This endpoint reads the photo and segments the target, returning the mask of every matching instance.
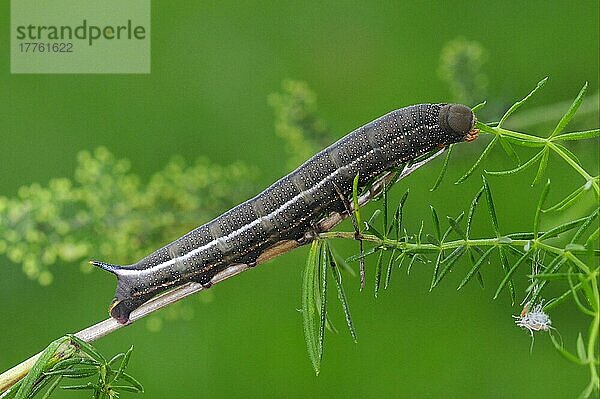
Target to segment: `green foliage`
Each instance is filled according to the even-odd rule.
[[[539,160],[539,165],[533,184],[544,179],[549,155],[554,154],[586,181],[584,185],[554,206],[546,207],[546,199],[551,186],[548,179],[543,187],[533,217],[532,228],[527,232],[512,233],[504,231],[496,210],[496,206],[489,181],[483,175],[483,186],[475,195],[469,208],[455,218],[447,217],[448,225],[444,233],[436,209],[431,207],[434,234],[426,234],[427,243],[423,242],[423,222],[418,233],[389,236],[391,225],[397,231],[403,231],[401,210],[405,208],[406,194],[402,199],[390,222],[389,218],[387,194],[381,206],[367,222],[367,228],[360,232],[360,240],[372,244],[371,248],[348,260],[364,259],[368,255],[378,254],[374,265],[375,295],[379,291],[383,253],[391,252],[390,264],[410,258],[408,271],[416,260],[426,265],[433,264],[432,289],[438,286],[452,270],[459,270],[463,259],[471,263],[458,287],[459,291],[476,277],[483,284],[482,274],[488,265],[499,264],[505,275],[497,287],[495,299],[507,288],[513,303],[518,295],[522,297],[523,312],[516,319],[517,325],[528,330],[532,334],[542,331],[551,331],[555,328],[545,312],[571,298],[580,311],[591,318],[587,333],[580,333],[577,339],[576,354],[571,353],[552,335],[552,342],[564,357],[589,369],[590,380],[581,397],[588,397],[599,388],[598,365],[600,361],[598,342],[600,315],[598,292],[599,260],[598,237],[600,233],[598,226],[598,176],[590,176],[576,156],[559,142],[567,140],[597,139],[600,130],[596,129],[578,132],[562,133],[583,102],[586,84],[547,138],[504,129],[504,122],[546,83],[546,78],[522,100],[515,103],[494,127],[479,121],[477,125],[485,135],[492,135],[492,139],[472,166],[457,183],[463,182],[473,174],[499,141],[509,158],[514,161],[520,157],[512,146],[541,149],[530,160],[514,169],[489,173],[494,176],[510,176]],[[577,201],[585,201],[579,212],[592,206],[593,210],[573,220],[550,227],[545,231],[540,230],[542,218],[550,212],[557,213],[572,205]],[[319,235],[319,246],[332,239],[356,240],[356,231],[342,232],[326,232]],[[530,283],[524,293],[517,293],[513,280],[520,277],[517,273],[528,262],[532,267],[520,275],[530,279]],[[558,286],[563,285],[564,293],[546,302],[542,298],[549,282]],[[490,225],[494,232],[494,237],[473,237],[474,224]],[[442,165],[442,172],[434,185],[434,189],[439,185],[448,166],[448,156]],[[483,201],[487,206],[487,219],[478,211]],[[307,269],[317,268],[317,263],[309,258]],[[305,291],[311,288],[305,284],[303,297],[317,294]],[[374,223],[382,213],[384,221],[376,227]],[[319,348],[322,355],[323,336],[319,336]],[[386,278],[386,287],[391,275],[390,269]],[[323,297],[327,294],[322,290],[318,293]]]
[[[505,274],[496,289],[495,298],[507,291],[512,301],[522,296],[524,309],[517,322],[532,333],[554,329],[549,323],[542,325],[528,324],[523,315],[546,311],[570,300],[581,313],[591,318],[589,328],[574,340],[574,351],[565,348],[555,335],[550,335],[554,346],[566,359],[589,369],[590,382],[581,395],[588,398],[598,387],[598,341],[600,318],[598,294],[598,237],[598,210],[581,213],[598,203],[599,177],[591,175],[567,146],[572,141],[599,138],[599,129],[563,133],[576,113],[585,107],[586,84],[546,138],[505,128],[545,83],[545,79],[523,99],[517,102],[495,123],[477,122],[477,127],[491,139],[479,157],[457,183],[469,178],[482,166],[484,170],[483,185],[474,196],[469,208],[456,217],[441,218],[437,210],[431,206],[431,235],[422,221],[419,230],[409,234],[403,223],[408,191],[394,208],[387,197],[392,185],[384,187],[380,209],[367,218],[358,208],[359,186],[356,178],[352,198],[346,199],[354,230],[322,233],[313,241],[303,275],[302,290],[302,317],[309,356],[316,374],[320,372],[326,330],[336,331],[327,314],[332,303],[328,299],[329,282],[333,280],[348,329],[355,342],[357,336],[342,282],[342,269],[354,273],[331,245],[331,239],[359,240],[359,254],[347,260],[360,262],[361,289],[364,284],[364,261],[369,257],[374,260],[374,295],[378,295],[382,285],[387,289],[395,270],[408,260],[407,273],[418,262],[432,269],[431,290],[443,283],[450,272],[464,269],[464,276],[458,285],[459,291],[476,278],[483,285],[483,275],[490,266],[498,264]],[[131,262],[172,238],[208,220],[257,191],[248,180],[252,173],[241,164],[220,167],[203,160],[188,168],[180,158],[175,160],[145,183],[129,172],[128,161],[115,159],[106,149],[97,149],[94,154],[81,153],[74,179],[53,179],[46,188],[36,184],[19,189],[18,198],[0,198],[0,252],[22,266],[27,275],[43,284],[52,283],[52,265],[70,263],[93,257],[117,263]],[[49,393],[65,378],[98,378],[93,382],[66,388],[91,390],[95,397],[115,397],[118,390],[142,391],[141,385],[124,371],[131,352],[120,354],[108,361],[88,345],[69,337],[51,343],[27,378],[8,392],[15,396],[20,388],[29,397],[47,387]],[[277,134],[286,142],[291,166],[296,166],[330,142],[327,131],[316,113],[316,96],[303,82],[286,81],[282,92],[268,97],[275,111]],[[514,233],[505,231],[496,211],[503,206],[488,179],[496,176],[510,178],[534,165],[538,167],[532,184],[544,182],[530,231]],[[486,80],[481,70],[486,54],[477,43],[460,39],[450,43],[444,50],[440,75],[450,83],[456,100],[468,104],[480,99],[486,91]],[[554,205],[545,205],[551,185],[547,177],[547,166],[555,156],[584,179],[581,186]],[[487,172],[486,157],[498,148],[497,143],[516,166],[511,169]],[[577,203],[578,217],[541,230],[541,220],[558,214]],[[549,283],[565,289],[562,294],[547,301],[542,299]],[[450,147],[432,191],[440,186],[447,170],[452,152]],[[478,224],[493,226],[494,235],[476,237],[473,227]],[[529,288],[518,293],[514,280],[530,279]],[[161,317],[151,316],[152,329],[160,328]],[[78,354],[61,361],[65,349]],[[481,103],[475,108],[479,111],[487,104]],[[538,150],[532,155],[526,151],[531,148]],[[528,161],[520,162],[523,155],[528,155]],[[363,251],[363,243],[373,246]]]
[[[182,158],[175,158],[146,182],[131,172],[129,161],[117,159],[104,148],[98,148],[93,154],[84,151],[79,154],[73,179],[63,178],[52,179],[47,186],[36,184],[21,187],[16,198],[0,197],[0,254],[5,254],[13,262],[21,265],[25,274],[43,285],[49,285],[53,279],[53,267],[65,264],[82,263],[82,270],[91,270],[83,261],[92,258],[123,264],[133,262],[172,239],[192,229],[245,199],[255,192],[255,187],[251,182],[253,172],[240,163],[222,167],[201,158],[188,167]]]
[[[93,399],[109,399],[118,398],[121,392],[131,392],[138,393],[143,392],[143,386],[132,376],[126,372],[130,359],[133,347],[126,352],[117,354],[108,360],[90,344],[85,342],[73,335],[68,335],[54,341],[43,351],[30,371],[24,378],[0,396],[3,399],[25,399],[37,397],[44,398],[49,397],[64,379],[89,380],[84,384],[60,386],[66,390],[85,390],[91,392]]]
[[[349,332],[354,341],[358,341],[346,296],[342,283],[342,277],[339,264],[327,241],[317,239],[312,242],[303,275],[302,294],[302,305],[303,327],[309,355],[314,371],[318,376],[323,355],[323,350],[325,327],[335,332],[335,330],[328,317],[328,310],[327,291],[329,276],[328,270],[331,269],[337,292],[337,298],[341,305]]]

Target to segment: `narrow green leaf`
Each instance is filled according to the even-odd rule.
[[[497,289],[494,295],[494,299],[497,299],[499,295],[503,289],[511,280],[512,276],[516,271],[518,267],[522,264],[524,260],[528,258],[533,250],[532,248],[525,252],[509,270],[505,275],[503,279]]]
[[[541,211],[543,207],[546,198],[549,191],[550,185],[550,180],[548,179],[545,185],[542,190],[536,209],[534,217],[534,227],[533,225],[534,235],[536,239],[538,236]]]
[[[383,234],[386,235],[388,230],[388,188],[386,184],[384,184],[383,191],[383,211],[384,215],[383,226]]]
[[[581,196],[586,193],[584,189],[585,185],[578,188],[565,198],[556,204],[549,208],[541,211],[544,212],[561,211],[573,205],[579,198]]]
[[[139,381],[129,374],[125,372],[123,372],[120,379],[124,380],[130,384],[140,392],[144,392],[144,389],[142,385]]]
[[[376,247],[374,247],[365,252],[354,255],[351,256],[346,259],[346,262],[350,263],[359,260],[363,259],[377,252],[380,248]]]
[[[534,156],[529,160],[523,164],[515,168],[509,170],[499,171],[487,171],[486,169],[485,173],[489,175],[507,175],[517,173],[526,169],[530,166],[534,164],[540,157],[542,157],[544,150],[541,150]]]
[[[472,112],[474,113],[485,106],[487,102],[488,101],[483,101],[471,108]]]
[[[475,126],[483,132],[496,135],[497,133],[497,131],[491,125],[491,123],[489,124],[484,123],[478,120],[477,120]]]
[[[431,204],[430,206],[431,212],[432,214],[432,218],[436,235],[435,237],[436,237],[438,241],[441,241],[442,235],[441,237],[441,232],[439,219],[437,213],[435,209]]]
[[[357,342],[357,336],[352,319],[346,295],[343,286],[342,281],[342,277],[335,257],[331,251],[331,248],[328,244],[327,249],[331,252],[329,253],[330,265],[332,271],[337,290],[338,298],[340,302],[345,316],[346,324],[354,342]]]
[[[577,364],[582,365],[582,362],[574,355],[564,348],[562,344],[552,335],[550,335],[550,337],[554,346],[565,359]]]
[[[448,221],[450,225],[445,232],[442,237],[441,242],[444,242],[449,235],[452,231],[455,231],[455,227],[452,226],[458,226],[458,223],[460,223],[465,214],[463,213],[465,212],[461,212],[457,217],[453,219],[449,217],[447,217]],[[460,238],[464,238],[464,233],[459,232]],[[452,222],[450,222],[450,219],[452,219]]]
[[[595,138],[600,136],[600,129],[592,129],[592,130],[573,132],[562,134],[553,138],[553,141],[560,140],[575,140],[588,139]]]
[[[65,359],[58,362],[51,370],[67,369],[73,366],[82,365],[80,364],[97,367],[101,364],[90,358],[73,357],[71,358]]]
[[[436,246],[439,246],[440,244],[439,240],[434,236],[430,234],[427,233],[425,236],[426,242]]]
[[[592,317],[595,317],[595,312],[589,309],[580,301],[579,296],[575,287],[575,285],[572,280],[572,269],[570,269],[568,274],[567,272],[567,278],[572,295],[575,302],[578,307],[583,313],[588,315]],[[578,275],[581,283],[581,276]]]
[[[409,189],[407,189],[407,191],[402,196],[397,208],[396,213],[396,238],[400,237],[399,236],[399,232],[402,228],[403,216],[404,206],[407,199],[409,193]]]
[[[494,247],[490,247],[477,261],[473,266],[466,276],[462,281],[458,287],[457,290],[459,290],[465,286],[479,270],[481,266],[485,261],[491,254],[495,248]]]
[[[528,100],[545,84],[548,79],[548,76],[540,81],[534,89],[525,97],[522,100],[518,101],[511,106],[507,112],[503,115],[498,124],[498,127],[501,127],[508,117],[517,110]]]
[[[548,163],[549,155],[549,151],[546,146],[542,151],[542,155],[539,166],[538,165],[538,170],[534,179],[530,186],[533,186],[537,184],[537,183],[543,176]]]
[[[565,153],[567,157],[568,157],[575,162],[579,164],[581,164],[581,163],[578,157],[570,150],[565,146],[561,144],[557,143],[553,143],[553,145],[557,147]]]
[[[367,225],[374,225],[376,221],[376,220],[382,212],[381,209],[376,209],[368,220],[367,223]]]
[[[59,387],[64,390],[96,390],[97,388],[90,382],[86,383],[88,384],[64,386]]]
[[[583,218],[567,222],[553,228],[547,231],[543,234],[538,237],[542,240],[556,237],[565,232],[575,228],[579,226],[585,222],[589,218],[585,217],[587,218]]]
[[[463,246],[458,247],[447,257],[441,261],[441,264],[445,264],[444,268],[440,272],[437,280],[434,284],[433,288],[435,288],[447,274],[451,269],[454,264],[466,251],[466,245],[461,245]]]
[[[365,231],[367,231],[375,236],[380,239],[383,240],[385,239],[385,236],[376,228],[372,225],[370,225],[366,224],[366,228]]]
[[[508,258],[505,252],[505,248],[501,246],[499,248],[498,246],[499,255],[501,262],[502,268],[506,276],[507,273],[508,275],[509,269]],[[509,278],[508,281],[509,293],[511,298],[511,302],[514,306],[516,295],[513,281]]]
[[[121,359],[125,356],[125,353],[118,353],[118,354],[114,356],[108,361],[108,365],[111,365],[115,363]]]
[[[470,237],[471,228],[475,210],[483,193],[485,189],[484,185],[477,193],[473,199],[470,206],[467,218],[466,226],[466,230],[465,234],[466,238]]]
[[[565,251],[574,252],[572,253],[579,252],[586,252],[588,251],[583,245],[579,244],[570,243],[565,246]]]
[[[549,137],[551,138],[562,132],[567,124],[569,123],[579,108],[587,91],[588,83],[586,82],[573,102],[567,111],[563,116]]]
[[[358,228],[359,233],[361,232],[361,228],[362,226],[361,221],[360,206],[359,208],[358,196],[359,196],[358,192],[359,174],[358,174],[354,177],[353,184],[353,212],[355,216]]]
[[[564,272],[562,273],[554,273],[550,274],[546,273],[540,273],[533,275],[528,275],[529,278],[535,278],[539,280],[552,280],[556,281],[560,280],[564,280],[568,279],[569,276],[577,273],[570,273]]]
[[[562,265],[566,262],[566,258],[561,256],[557,256],[557,257],[553,259],[546,269],[546,272],[549,274],[554,273],[559,270]],[[544,280],[539,284],[536,292],[531,296],[530,303],[537,303],[539,297],[543,289],[547,285],[548,280]]]
[[[578,357],[582,363],[587,363],[587,354],[585,350],[585,344],[582,336],[580,332],[578,335],[577,342],[577,353]]]
[[[571,240],[570,244],[574,244],[581,238],[583,234],[597,218],[600,211],[600,209],[596,207],[596,209],[591,215],[587,217],[581,226],[574,235]]]
[[[42,399],[48,399],[58,386],[60,383],[62,379],[62,377],[60,376],[56,378],[55,379],[52,383],[48,389],[41,398]]]
[[[320,279],[321,286],[320,295],[320,317],[319,340],[319,363],[321,362],[323,354],[324,342],[325,326],[327,322],[327,272],[329,268],[330,259],[329,258],[329,252],[327,249],[327,244],[325,241],[322,246],[321,255],[321,261],[322,261],[320,270],[321,274]]]
[[[590,248],[593,244],[598,242],[598,240],[600,237],[600,228],[597,228],[588,238],[585,244],[586,249],[587,248]]]
[[[302,293],[302,309],[304,333],[307,345],[307,348],[311,362],[317,376],[320,370],[320,362],[317,320],[317,305],[315,299],[315,280],[317,280],[318,256],[321,245],[321,241],[317,239],[312,242],[303,276]]]
[[[83,378],[98,374],[99,370],[97,367],[81,367],[74,369],[66,369],[49,371],[44,373],[47,376],[60,375],[64,377],[71,378]]]
[[[384,251],[385,250],[380,250],[376,265],[376,271],[375,286],[374,295],[376,299],[378,296],[381,281],[382,271],[382,262]]]
[[[389,285],[391,278],[392,274],[393,264],[397,248],[393,248],[392,251],[391,255],[388,262],[385,280],[384,289],[387,289]]]
[[[355,222],[356,220],[355,232],[358,238],[362,231],[361,217],[359,204],[358,197],[359,174],[358,172],[353,181],[353,190],[352,194],[353,202],[353,211]],[[363,253],[363,241],[359,238],[359,251],[361,255],[359,259],[360,290],[362,291],[365,285],[365,267]]]
[[[23,381],[16,394],[15,399],[27,399],[37,381],[40,378],[57,351],[71,340],[67,337],[62,337],[52,342],[46,347],[29,372],[23,379]]]
[[[590,279],[586,278],[578,277],[581,284],[581,289],[589,304],[595,313],[598,311],[598,292],[590,283]],[[578,266],[575,264],[576,268]]]
[[[566,299],[571,297],[572,295],[572,290],[570,289],[569,289],[559,296],[552,299],[544,306],[544,309],[550,309],[565,301]],[[581,283],[579,283],[574,285],[573,289],[577,290],[581,289]]]
[[[512,147],[510,143],[505,137],[501,136],[499,136],[499,141],[506,154],[507,154],[509,158],[513,160],[517,165],[521,165],[520,159],[518,155]]]
[[[481,154],[480,156],[468,171],[460,178],[455,182],[455,184],[459,184],[466,180],[477,168],[484,159],[488,154],[496,143],[498,139],[498,136],[495,136],[490,142]]]
[[[468,249],[469,257],[471,261],[472,266],[476,263],[474,252],[480,252],[478,253],[484,252],[478,247],[469,247]],[[481,288],[485,288],[484,279],[483,281],[483,276],[480,270],[477,270],[476,275],[478,281]],[[480,255],[482,256],[485,254],[483,253]]]
[[[123,373],[127,367],[133,350],[134,349],[133,345],[132,345],[125,354],[123,359],[121,363],[120,364],[119,368],[113,381],[115,381],[116,382]]]
[[[56,379],[61,379],[61,377],[51,376],[48,377],[44,375],[37,381],[32,390],[30,392],[28,396],[30,398],[34,398],[39,393],[47,387],[45,386],[51,385],[52,382]]]
[[[467,238],[466,234],[460,226],[456,220],[449,216],[447,216],[447,220],[453,231],[457,233],[459,237],[465,240],[467,240]]]
[[[518,146],[523,147],[535,148],[544,147],[547,145],[547,142],[542,140],[533,140],[525,139],[518,137],[503,135],[502,137],[507,141]]]
[[[501,236],[499,229],[499,225],[497,216],[490,187],[485,177],[483,177],[483,182],[484,186],[483,187],[485,191],[486,195],[486,199],[488,206],[488,208],[492,222],[492,223],[496,236],[499,237]]]
[[[337,265],[341,266],[342,268],[352,276],[356,276],[356,274],[354,270],[346,261],[342,256],[338,254],[336,250],[329,245],[328,246],[328,247]]]
[[[81,350],[92,358],[100,363],[107,363],[107,361],[102,354],[95,349],[92,345],[82,340],[75,335],[71,334],[66,334]]]
[[[435,261],[433,274],[429,290],[431,292],[435,287],[437,283],[439,271],[442,259],[443,259],[444,253],[443,251],[439,251]]]
[[[507,235],[506,237],[512,240],[531,240],[535,238],[533,233],[527,232],[522,232],[520,233],[512,233]]]
[[[412,254],[413,255],[409,255],[410,259],[409,263],[407,267],[407,275],[409,275],[412,269],[413,264],[416,259],[416,255]]]
[[[446,173],[449,162],[450,156],[453,150],[454,146],[450,145],[448,148],[442,167],[438,176],[432,188],[430,188],[430,191],[433,191],[437,189],[441,183]]]
[[[125,385],[111,385],[111,387],[113,390],[120,391],[133,392],[135,393],[139,393],[142,392],[138,389],[134,387]]]

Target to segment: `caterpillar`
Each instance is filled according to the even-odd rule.
[[[282,241],[295,240],[301,243],[305,235],[319,218],[334,212],[345,212],[344,199],[351,197],[354,177],[359,175],[359,186],[364,187],[374,178],[402,163],[412,160],[436,148],[463,141],[470,141],[476,138],[478,131],[475,127],[475,116],[469,107],[459,104],[419,104],[395,110],[351,132],[335,143],[319,152],[296,169],[257,195],[130,265],[122,266],[96,261],[90,263],[117,276],[117,286],[115,296],[109,309],[110,315],[122,324],[128,323],[131,312],[156,295],[191,281],[210,287],[212,277],[230,265],[242,263],[253,266],[264,251]]]

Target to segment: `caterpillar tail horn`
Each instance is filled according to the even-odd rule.
[[[99,261],[92,260],[88,262],[92,265],[109,272],[117,276],[117,287],[114,298],[109,308],[110,315],[122,324],[127,324],[129,321],[129,317],[131,312],[150,298],[142,297],[135,298],[132,294],[132,284],[131,277],[126,276],[123,272],[129,268],[118,265],[115,265]]]
[[[122,269],[122,267],[117,265],[110,264],[103,262],[94,260],[90,260],[89,263],[90,264],[94,266],[98,267],[103,270],[107,271],[114,274],[118,276],[118,270]]]

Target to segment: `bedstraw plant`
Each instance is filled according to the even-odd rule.
[[[546,82],[545,78],[522,100],[515,103],[494,123],[477,122],[485,148],[456,184],[478,178],[482,185],[462,214],[445,217],[430,205],[430,220],[423,220],[415,232],[404,223],[403,216],[412,206],[408,190],[396,204],[388,196],[395,182],[423,164],[417,162],[393,171],[367,187],[355,185],[352,198],[345,200],[351,228],[331,230],[344,216],[327,220],[326,227],[311,243],[302,278],[301,312],[309,357],[316,374],[321,368],[326,330],[336,331],[328,316],[336,299],[353,341],[358,338],[342,278],[356,275],[355,268],[361,270],[361,286],[366,282],[376,296],[389,287],[399,269],[427,268],[431,270],[430,291],[444,283],[451,271],[463,274],[457,290],[476,281],[483,285],[486,270],[498,264],[503,273],[493,296],[508,295],[513,303],[520,301],[522,310],[515,318],[515,324],[533,335],[548,332],[557,351],[569,361],[582,366],[589,374],[589,383],[580,395],[588,398],[599,389],[598,367],[600,360],[598,341],[600,310],[598,295],[599,180],[567,146],[573,141],[592,140],[596,146],[600,129],[564,132],[584,100],[587,84],[548,134],[539,136],[505,128],[508,121]],[[26,275],[42,284],[51,284],[56,263],[80,261],[89,257],[133,259],[232,206],[257,190],[248,180],[252,170],[240,164],[222,168],[204,161],[188,168],[178,159],[144,185],[129,171],[126,161],[117,161],[104,149],[81,154],[74,181],[56,178],[46,187],[35,185],[22,188],[17,199],[0,198],[0,252],[22,267]],[[69,335],[51,343],[45,351],[0,376],[0,398],[48,397],[62,382],[72,378],[87,379],[83,384],[61,386],[65,389],[89,390],[94,398],[114,398],[122,391],[142,392],[142,386],[126,370],[132,349],[108,359],[76,335]],[[285,82],[282,93],[269,97],[276,114],[276,129],[291,151],[311,154],[320,147],[327,131],[316,113],[315,96],[303,82]],[[537,167],[532,183],[540,188],[528,231],[506,231],[496,209],[504,206],[502,197],[508,194],[493,187],[495,178],[520,178],[522,171]],[[589,326],[577,336],[561,339],[551,319],[552,309],[572,302],[581,313],[589,317]],[[549,161],[559,160],[563,168],[571,169],[581,182],[577,189],[551,204],[547,195],[554,186],[546,171]],[[446,151],[438,178],[430,190],[440,189],[453,153],[452,145],[416,160],[425,163]],[[92,341],[122,326],[109,319],[85,330],[85,340]],[[501,148],[515,166],[499,171],[486,157]],[[346,259],[335,249],[337,240],[358,241],[358,253]],[[476,224],[491,225],[494,233],[488,237],[474,234]],[[370,200],[376,200],[379,208],[369,215],[360,207]],[[104,239],[105,245],[92,245],[82,229]],[[562,294],[551,297],[546,295],[549,284],[562,288]],[[550,215],[553,223],[569,210],[569,216],[551,226],[542,221]],[[223,280],[246,269],[238,268],[219,278]],[[483,103],[473,107],[478,116],[485,108]],[[537,151],[524,162],[520,159],[532,149]],[[273,254],[269,258],[296,248],[292,246]],[[196,292],[189,288],[177,298]],[[525,290],[518,289],[523,281],[529,282]],[[149,314],[165,304],[144,311]],[[177,295],[178,289],[166,295]],[[133,233],[144,231],[143,237]]]
[[[548,331],[555,347],[566,359],[589,369],[590,380],[580,397],[588,397],[599,390],[598,366],[600,362],[598,343],[600,316],[598,293],[599,257],[598,241],[599,237],[598,216],[599,177],[591,175],[564,143],[575,140],[598,139],[600,129],[564,133],[564,129],[574,116],[582,102],[587,89],[587,83],[551,132],[543,137],[506,129],[503,123],[522,106],[547,82],[545,78],[522,100],[510,107],[497,123],[477,122],[477,126],[489,142],[472,166],[455,183],[459,184],[472,177],[478,169],[484,166],[486,157],[499,145],[518,166],[502,171],[483,171],[481,188],[476,192],[468,208],[455,217],[447,216],[444,224],[435,208],[431,205],[430,229],[423,221],[419,230],[409,233],[402,223],[408,195],[408,190],[397,205],[391,206],[386,195],[391,186],[386,186],[382,196],[381,207],[368,217],[361,217],[361,208],[353,207],[354,231],[334,231],[321,233],[311,246],[304,273],[302,301],[304,328],[309,356],[318,375],[323,354],[325,330],[329,323],[327,294],[329,269],[336,285],[349,330],[354,339],[356,334],[346,299],[338,279],[341,262],[332,253],[333,239],[356,240],[370,244],[367,249],[345,261],[349,263],[367,258],[372,269],[375,297],[382,287],[387,288],[394,270],[404,267],[409,272],[415,264],[432,269],[430,290],[435,289],[453,271],[463,270],[464,276],[457,288],[459,290],[474,279],[483,284],[483,272],[492,265],[500,265],[504,274],[497,287],[494,298],[507,291],[513,303],[519,299],[523,308],[515,323],[532,334]],[[537,169],[532,185],[542,183],[530,230],[515,232],[505,231],[496,211],[498,192],[493,195],[488,176],[512,176],[536,165]],[[548,315],[552,308],[570,301],[574,302],[579,310],[590,318],[587,332],[579,333],[573,351],[565,348]],[[552,180],[544,176],[551,153],[582,179],[581,186],[561,200],[553,204],[546,203]],[[543,216],[560,213],[582,200],[585,205],[577,209],[591,209],[570,220],[542,230],[540,226]],[[472,233],[475,223],[491,223],[494,236],[478,237]],[[543,298],[545,290],[550,283],[563,287],[564,293],[552,298]],[[537,152],[527,161],[521,162],[515,147],[535,148]],[[452,146],[447,151],[441,172],[432,189],[437,189],[446,171],[452,151]],[[516,291],[514,279],[530,278],[530,283],[524,293]],[[361,192],[355,187],[354,202]],[[484,103],[473,108],[480,110]]]

